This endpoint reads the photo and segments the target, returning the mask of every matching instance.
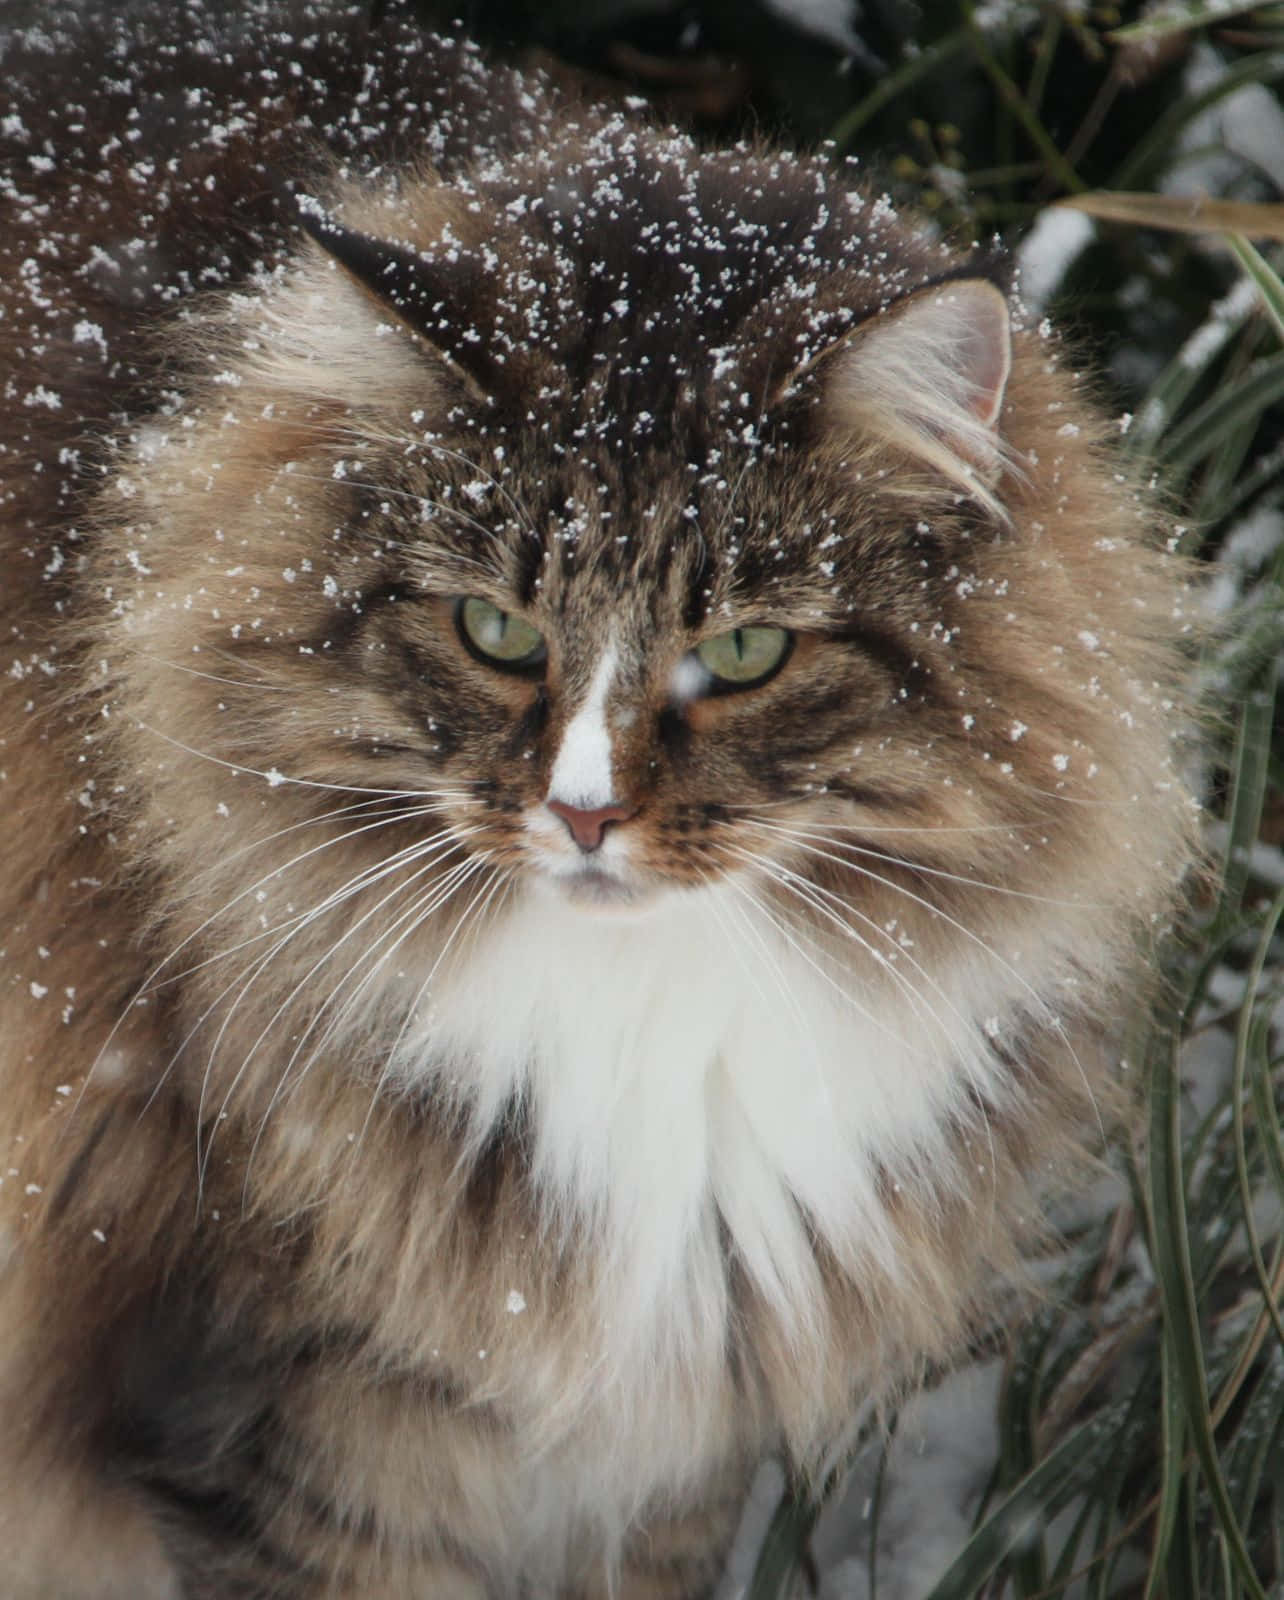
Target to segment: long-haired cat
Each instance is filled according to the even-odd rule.
[[[1110,1089],[1099,1037],[1136,986],[1190,850],[1190,804],[1171,767],[1184,597],[1147,496],[1126,476],[1050,329],[1027,327],[997,270],[921,236],[832,165],[753,146],[703,153],[675,132],[556,93],[409,26],[299,10],[229,22],[46,23],[6,41],[3,287],[0,1131],[0,1530],[6,1594],[17,1599],[697,1595],[711,1586],[752,1464],[773,1449],[806,1472],[856,1410],[960,1347],[1009,1267],[1042,1183],[1091,1139]]]

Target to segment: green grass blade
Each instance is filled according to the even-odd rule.
[[[1236,387],[1218,391],[1174,428],[1160,446],[1159,456],[1175,470],[1188,470],[1215,450],[1230,433],[1249,422],[1257,420],[1267,408],[1284,397],[1284,351],[1257,363]]]
[[[1274,719],[1278,657],[1271,657],[1250,683],[1240,710],[1231,767],[1232,782],[1222,880],[1222,894],[1214,925],[1218,931],[1238,920],[1248,880],[1251,848],[1259,829],[1267,785]],[[1277,558],[1276,585],[1281,563]]]
[[[1270,1175],[1284,1211],[1284,1132],[1281,1128],[1272,1090],[1272,1064],[1268,1064],[1268,1070],[1255,1078],[1252,1087],[1256,1125],[1260,1143]]]
[[[1193,518],[1197,525],[1206,528],[1218,520],[1220,509],[1226,504],[1234,484],[1241,474],[1258,431],[1260,417],[1255,414],[1244,418],[1239,425],[1228,432],[1206,466],[1192,510]]]
[[[1067,1435],[1011,1490],[923,1600],[970,1600],[1006,1557],[1019,1548],[1049,1520],[1109,1460],[1124,1408],[1119,1406],[1086,1420]]]
[[[1233,234],[1228,237],[1227,242],[1247,274],[1257,286],[1268,314],[1280,339],[1284,343],[1284,284],[1268,262],[1247,238]]]
[[[1272,1454],[1280,1448],[1281,1434],[1284,1429],[1284,1364],[1276,1360],[1267,1367],[1252,1398],[1251,1410],[1246,1421],[1237,1432],[1233,1452],[1227,1463],[1228,1486],[1246,1522],[1256,1509]]]
[[[869,1600],[877,1600],[879,1540],[891,1449],[899,1417],[894,1416],[889,1425],[886,1437],[883,1442],[872,1490],[868,1532],[868,1555],[867,1564]]]
[[[1255,1197],[1249,1172],[1245,1119],[1245,1087],[1250,1055],[1261,1064],[1255,1077],[1268,1078],[1270,1013],[1258,1009],[1257,1002],[1268,954],[1284,909],[1284,891],[1280,891],[1267,914],[1248,975],[1237,1027],[1232,1080],[1233,1127],[1242,1215],[1254,1269],[1262,1291],[1264,1313],[1272,1322],[1280,1345],[1284,1349],[1284,1324],[1275,1303],[1276,1292],[1265,1264],[1255,1214]]]
[[[1166,1341],[1162,1341],[1162,1389],[1161,1400],[1162,1442],[1160,1496],[1151,1551],[1151,1561],[1142,1600],[1157,1600],[1166,1573],[1174,1533],[1177,1527],[1184,1475],[1183,1464],[1186,1446],[1185,1414],[1172,1368],[1171,1352]]]
[[[1205,1486],[1236,1571],[1250,1600],[1266,1600],[1265,1592],[1253,1568],[1244,1537],[1226,1489],[1212,1429],[1196,1287],[1192,1269],[1184,1183],[1178,1074],[1171,1047],[1164,1046],[1153,1051],[1150,1076],[1150,1193],[1155,1272],[1164,1308],[1164,1336],[1171,1352],[1172,1368]],[[1172,1557],[1181,1560],[1181,1541],[1176,1539],[1170,1552],[1169,1575],[1172,1583]]]
[[[801,1554],[814,1527],[820,1510],[819,1503],[800,1486],[788,1489],[773,1515],[759,1553],[753,1576],[745,1595],[745,1600],[789,1600],[798,1573],[802,1565]]]
[[[1227,521],[1265,491],[1273,487],[1278,488],[1284,476],[1284,443],[1261,454],[1228,490],[1223,501],[1216,509],[1216,514],[1222,521]]]
[[[1214,362],[1220,357],[1247,320],[1250,307],[1246,297],[1229,297],[1217,305],[1189,336],[1152,385],[1125,439],[1125,450],[1130,454],[1143,454],[1153,450]]]
[[[1277,1449],[1271,1464],[1271,1470],[1273,1494],[1272,1499],[1271,1530],[1276,1571],[1284,1570],[1284,1449]]]
[[[1056,1324],[1041,1318],[1040,1337],[1023,1341],[1018,1358],[1010,1365],[1001,1390],[998,1421],[1000,1483],[1018,1482],[1031,1471],[1037,1461],[1035,1440],[1044,1357],[1048,1340]],[[1044,1587],[1045,1578],[1042,1541],[1037,1532],[1011,1563],[1011,1578],[1014,1595],[1024,1600]]]
[[[992,51],[982,29],[972,20],[969,7],[968,31],[972,51],[982,69],[990,79],[1002,103],[1020,125],[1030,142],[1039,153],[1049,174],[1064,189],[1072,194],[1086,191],[1088,187],[1065,158],[1015,82]]]
[[[1111,43],[1122,44],[1156,40],[1178,33],[1185,33],[1252,12],[1260,8],[1261,0],[1212,0],[1211,4],[1206,2],[1186,5],[1161,6],[1144,19],[1112,30],[1107,36]]]

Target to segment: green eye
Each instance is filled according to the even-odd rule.
[[[465,645],[475,657],[501,670],[526,673],[542,666],[548,653],[543,636],[528,622],[480,598],[468,597],[457,601],[455,609],[456,627]]]
[[[714,692],[752,687],[767,680],[782,667],[792,647],[792,635],[784,629],[766,626],[753,626],[733,630],[705,641],[695,650],[697,659],[715,681]]]

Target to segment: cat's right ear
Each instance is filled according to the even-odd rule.
[[[478,399],[489,400],[496,396],[501,373],[484,340],[478,338],[472,316],[463,314],[471,287],[461,270],[459,249],[436,254],[374,237],[336,221],[314,198],[297,196],[295,202],[298,219],[305,232],[365,291],[441,354],[459,373]]]
[[[1006,515],[995,491],[1004,470],[1013,465],[1002,435],[1000,422],[1011,365],[1011,328],[1006,298],[996,286],[983,278],[964,278],[922,289],[862,324],[823,356],[827,400],[832,421],[892,446],[931,467],[1003,520]]]

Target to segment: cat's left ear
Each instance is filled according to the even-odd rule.
[[[463,313],[470,295],[477,291],[471,255],[456,246],[434,258],[406,246],[374,237],[342,224],[315,201],[302,195],[295,200],[297,218],[306,233],[359,285],[446,358],[480,397],[492,399],[503,377],[487,342],[479,337],[474,324],[477,318]]]
[[[931,466],[995,511],[1001,510],[993,493],[1007,458],[999,423],[1011,366],[1011,331],[1007,302],[1000,290],[986,279],[951,280],[919,291],[859,327],[823,357],[827,400],[832,421],[892,445]]]

